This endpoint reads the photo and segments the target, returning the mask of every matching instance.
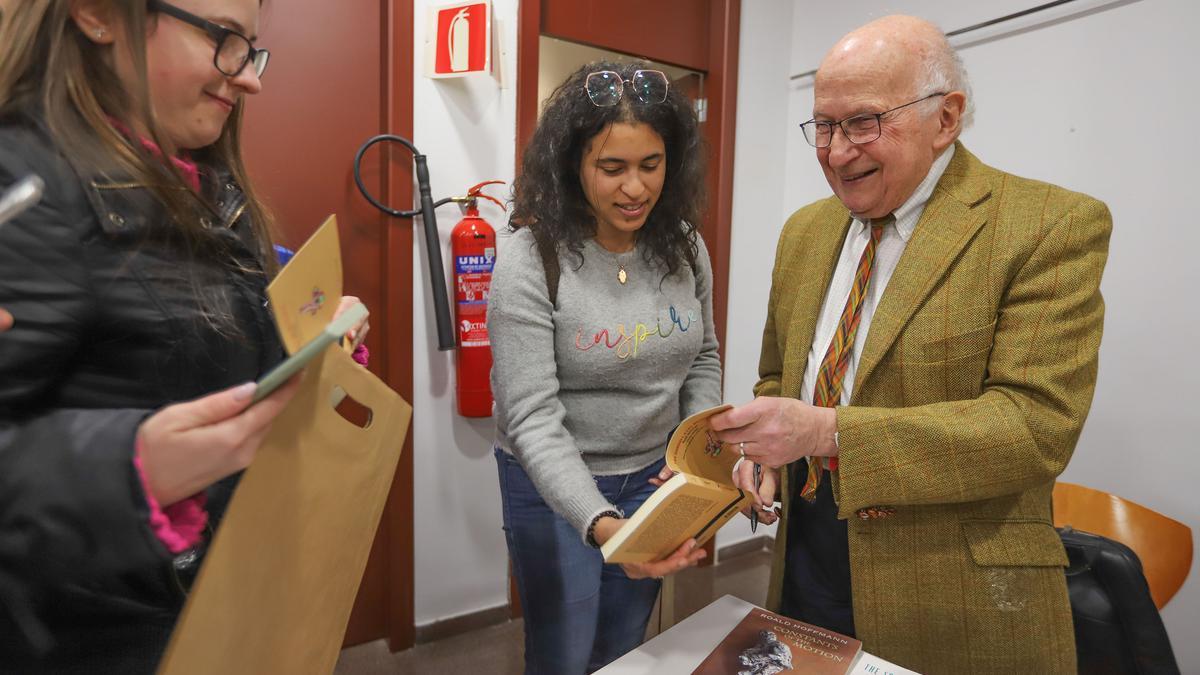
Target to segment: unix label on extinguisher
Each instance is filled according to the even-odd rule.
[[[463,347],[491,347],[486,326],[486,309],[495,257],[494,248],[484,248],[482,255],[460,255],[455,257],[456,299],[458,305],[459,331],[459,344]]]

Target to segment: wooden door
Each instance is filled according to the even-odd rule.
[[[281,244],[298,247],[330,213],[338,214],[347,293],[360,297],[371,311],[370,369],[408,400],[412,400],[412,222],[392,220],[367,204],[354,187],[352,167],[356,149],[370,137],[381,133],[412,134],[412,0],[329,2],[322,0],[291,0],[265,3],[258,44],[271,50],[271,64],[263,79],[264,91],[249,102],[244,133],[248,167],[259,191],[276,217]],[[387,637],[394,651],[413,645],[413,601],[412,464],[411,441],[407,441],[346,633],[346,645]],[[376,152],[363,168],[368,186],[388,204],[412,204],[411,157],[401,154],[389,162]]]

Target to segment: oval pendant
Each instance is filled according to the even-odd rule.
[[[625,284],[627,280],[627,274],[623,267],[620,267],[618,271],[617,278],[620,284]]]

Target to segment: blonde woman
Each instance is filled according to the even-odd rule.
[[[250,408],[254,382],[283,356],[265,300],[265,286],[277,267],[265,212],[255,197],[240,157],[239,125],[247,98],[260,92],[269,53],[255,44],[260,0],[23,0],[8,5],[0,37],[0,190],[32,172],[46,180],[43,201],[0,229],[0,303],[16,321],[0,338],[0,663],[6,672],[152,673],[241,470],[248,465],[273,420],[294,393],[294,383]],[[367,328],[360,324],[352,337],[361,342]]]

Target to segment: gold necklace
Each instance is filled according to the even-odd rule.
[[[618,260],[617,261],[618,268],[616,277],[618,282],[622,285],[626,284],[629,276],[625,268],[623,263]],[[615,257],[629,252],[627,251],[616,251],[611,249],[606,245],[597,239],[597,242],[601,248],[607,251]],[[636,241],[633,246],[629,250],[636,248]]]

